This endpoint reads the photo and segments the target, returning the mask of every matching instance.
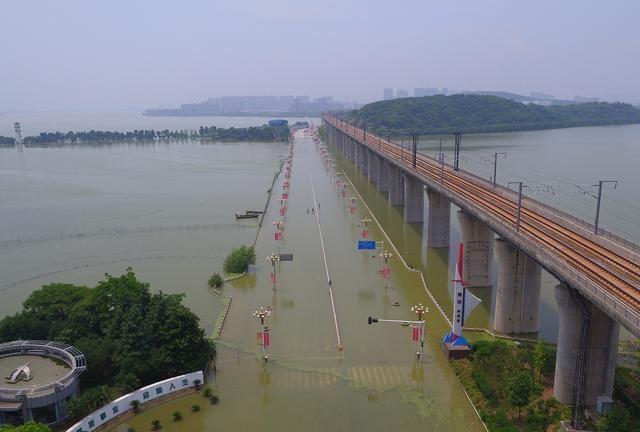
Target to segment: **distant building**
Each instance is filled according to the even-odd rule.
[[[437,88],[414,88],[414,97],[418,97],[431,96],[435,95],[439,93]]]
[[[396,93],[396,97],[399,98],[405,98],[409,97],[409,92],[406,90],[398,89]]]
[[[268,125],[271,127],[283,127],[288,125],[288,121],[284,119],[274,119],[268,121]]]
[[[393,89],[389,88],[385,88],[384,90],[383,88],[383,99],[386,100],[390,100],[394,98],[393,93]]]
[[[584,97],[576,95],[574,98],[574,102],[579,104],[583,103],[598,102],[601,100],[598,98],[594,98]]]
[[[555,100],[555,96],[547,94],[540,92],[531,92],[530,95],[531,98],[538,100]]]

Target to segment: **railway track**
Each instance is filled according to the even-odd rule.
[[[567,228],[532,210],[523,206],[521,210],[520,227],[521,234],[545,246],[549,251],[553,251],[559,258],[581,272],[587,278],[622,298],[636,310],[640,312],[640,265]],[[455,173],[448,166],[442,173],[440,164],[424,155],[418,154],[414,169],[408,154],[403,158],[403,151],[398,145],[385,141],[374,135],[365,133],[361,130],[349,125],[341,125],[332,118],[332,124],[354,138],[387,155],[399,162],[409,171],[414,171],[434,182],[439,183],[453,191],[459,198],[485,211],[500,222],[515,225],[517,209],[517,203],[499,194]]]

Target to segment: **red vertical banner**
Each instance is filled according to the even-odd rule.
[[[274,235],[274,239],[277,241],[282,240],[282,233],[280,232],[275,232]]]
[[[418,341],[422,338],[424,330],[418,326],[416,325],[414,326],[412,326],[412,340],[417,342]]]
[[[267,331],[263,332],[264,336],[264,343],[265,347],[269,347],[270,345],[270,336],[269,332],[265,332]]]
[[[270,277],[271,283],[275,284],[276,282],[276,277],[275,273],[271,272],[273,273],[270,273]]]
[[[367,230],[362,230],[361,235],[361,237],[366,238],[368,238],[368,234],[369,234]]]
[[[283,207],[281,207],[280,212],[280,214],[279,212],[280,216],[284,216],[285,212],[285,208]]]
[[[352,213],[352,214],[356,212],[356,208],[355,206],[351,206],[350,209],[350,213]]]
[[[381,268],[378,273],[385,279],[389,279],[391,271],[389,267],[384,266],[384,267]]]

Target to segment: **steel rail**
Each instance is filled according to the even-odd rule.
[[[594,261],[589,255],[594,255],[636,280],[640,279],[640,268],[637,264],[570,230],[527,208],[522,207],[521,226],[528,234],[559,253],[567,261],[589,274],[591,278],[629,301],[638,309],[640,298],[637,287],[623,279],[600,263]],[[514,202],[463,177],[451,173],[448,166],[442,182],[465,200],[471,200],[488,211],[513,224],[516,216],[512,212],[517,208]],[[370,134],[365,137],[363,132],[349,125],[343,128],[331,122],[335,126],[357,139],[364,141],[367,145],[396,159],[410,172],[412,167],[409,160],[402,160],[402,154],[397,145]],[[415,170],[437,183],[440,181],[441,166],[420,154]],[[554,232],[571,245],[565,244],[553,237]],[[474,191],[482,197],[475,196],[471,191]],[[577,246],[581,251],[569,247]]]

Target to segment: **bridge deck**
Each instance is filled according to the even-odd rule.
[[[502,187],[494,187],[487,181],[464,171],[455,171],[448,165],[441,166],[437,160],[418,153],[415,169],[412,165],[411,155],[396,144],[348,124],[331,116],[323,116],[324,121],[364,145],[404,171],[422,180],[428,187],[441,193],[463,209],[489,225],[498,234],[529,255],[560,280],[577,289],[633,333],[640,338],[640,247],[608,233],[604,236],[594,235],[589,224],[561,211],[531,199],[523,199],[519,232],[515,228],[517,213],[517,194]]]

